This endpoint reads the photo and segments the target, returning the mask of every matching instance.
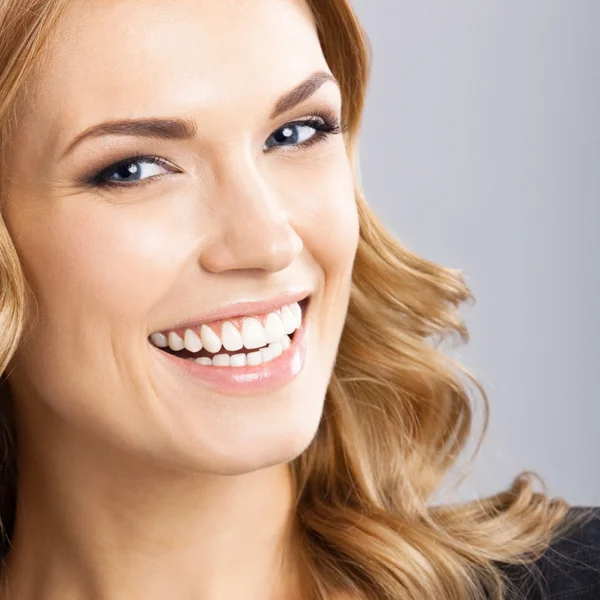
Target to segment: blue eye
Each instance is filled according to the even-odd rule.
[[[279,144],[286,146],[298,146],[307,147],[317,143],[321,140],[332,134],[339,133],[341,129],[338,123],[321,118],[292,122],[285,125],[272,134],[263,147],[264,151],[274,146],[268,144],[269,139],[273,139]]]
[[[131,182],[138,182],[159,175],[167,169],[168,163],[159,157],[153,156],[139,156],[129,158],[109,166],[96,175],[93,180],[96,185],[131,185]]]

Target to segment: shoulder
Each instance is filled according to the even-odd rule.
[[[600,507],[571,506],[568,517],[580,518],[585,513],[591,513],[591,517],[573,525],[571,529],[561,536],[555,538],[545,552],[533,565],[524,566],[500,565],[510,581],[518,591],[518,596],[509,595],[507,599],[518,598],[529,600],[592,600],[600,598]]]

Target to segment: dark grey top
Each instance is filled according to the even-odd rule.
[[[569,509],[571,514],[577,514],[590,508],[594,509],[594,519],[586,524],[580,525],[562,537],[555,539],[541,558],[534,563],[541,573],[535,577],[528,568],[505,565],[502,567],[516,587],[519,595],[507,594],[507,600],[515,598],[530,600],[600,600],[600,507],[573,506]]]

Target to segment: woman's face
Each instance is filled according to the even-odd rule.
[[[329,73],[308,7],[296,0],[176,0],[74,0],[51,39],[47,62],[24,112],[11,157],[9,195],[3,213],[38,305],[38,318],[12,362],[9,377],[26,443],[50,448],[78,431],[78,439],[103,441],[135,455],[180,468],[217,473],[243,472],[291,460],[307,447],[317,429],[346,314],[358,228],[351,170],[342,135],[319,132],[341,116],[341,95],[335,82],[322,77],[309,96],[283,106],[278,100],[316,72]],[[271,336],[280,339],[293,311],[277,309],[309,294],[310,300],[303,318],[304,351],[296,333],[291,346],[269,364],[226,367],[183,360],[174,331],[193,350],[199,339],[207,355],[212,331],[238,351],[211,351],[210,355],[259,353],[261,359],[275,356],[256,348]],[[270,310],[249,306],[228,310],[229,324],[214,319],[233,303],[274,299]],[[80,133],[108,122],[113,124],[81,138]],[[168,120],[150,127],[138,121]],[[158,349],[167,339],[175,350]],[[242,333],[242,349],[232,326]],[[311,125],[291,123],[311,119]],[[285,291],[295,295],[277,299]]]

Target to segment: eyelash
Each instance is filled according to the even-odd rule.
[[[307,140],[298,144],[278,147],[286,148],[286,152],[292,152],[308,148],[326,140],[329,136],[344,133],[347,128],[341,124],[339,119],[333,112],[325,111],[321,113],[315,113],[316,118],[292,121],[283,125],[273,132],[270,137],[274,134],[286,128],[294,125],[307,126],[315,129],[315,133]],[[106,167],[84,181],[86,185],[103,189],[109,189],[139,187],[162,176],[158,175],[151,176],[139,181],[130,183],[111,181],[105,178],[117,171],[121,167],[135,163],[155,164],[168,169],[173,167],[167,161],[155,155],[138,155],[121,160]]]

